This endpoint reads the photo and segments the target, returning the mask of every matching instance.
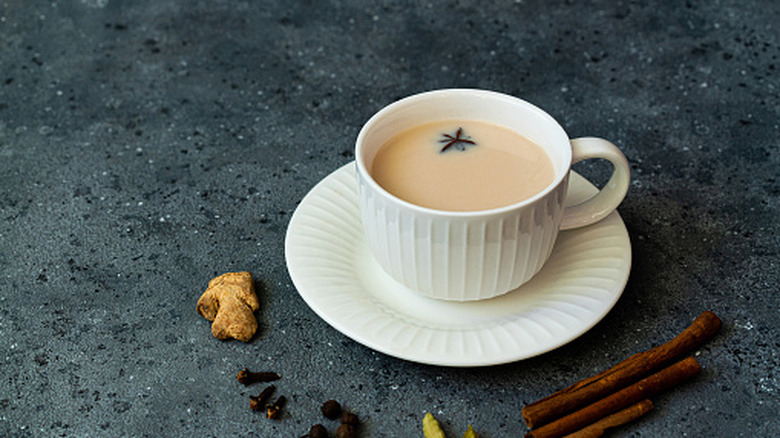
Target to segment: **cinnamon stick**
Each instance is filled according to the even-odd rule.
[[[665,366],[673,360],[689,353],[700,346],[720,330],[722,322],[712,311],[705,311],[694,320],[691,326],[671,340],[655,348],[635,354],[603,372],[585,379],[526,406],[522,410],[523,419],[529,428],[536,428],[578,408],[614,392]]]
[[[588,406],[532,431],[526,434],[525,438],[556,438],[580,429],[639,401],[656,395],[696,375],[702,370],[695,358],[688,357],[654,374]]]
[[[635,420],[643,415],[653,409],[654,405],[648,398],[640,402],[606,417],[584,428],[565,436],[564,438],[594,438],[601,437],[607,430],[621,426]]]

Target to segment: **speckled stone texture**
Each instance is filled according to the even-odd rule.
[[[337,423],[322,419],[319,404],[332,397],[361,418],[361,437],[420,437],[423,413],[434,412],[450,437],[458,437],[471,423],[484,438],[517,437],[526,431],[519,412],[523,405],[672,337],[703,310],[714,310],[725,322],[721,333],[695,354],[705,371],[693,381],[655,399],[655,411],[618,431],[615,436],[675,436],[772,437],[780,434],[778,331],[779,103],[780,8],[775,1],[512,1],[385,2],[384,7],[357,1],[6,0],[0,3],[0,436],[300,436],[321,421],[334,433]],[[620,210],[632,239],[634,263],[628,286],[614,309],[594,329],[562,348],[526,361],[487,368],[449,369],[410,363],[377,353],[345,337],[317,317],[297,294],[285,267],[283,242],[287,224],[300,199],[321,178],[353,159],[353,143],[360,126],[377,110],[398,98],[421,91],[452,86],[486,88],[522,97],[548,110],[573,136],[594,135],[612,140],[624,150],[633,168],[633,185]],[[253,272],[261,301],[259,334],[250,344],[217,341],[194,306],[212,276],[240,269]],[[267,420],[249,409],[248,395],[257,395],[263,387],[243,388],[234,377],[242,367],[280,372],[277,391],[289,399],[280,421]],[[604,179],[605,168],[599,162],[577,168],[595,180]]]

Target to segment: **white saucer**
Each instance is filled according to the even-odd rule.
[[[631,249],[627,231],[617,211],[595,225],[560,233],[551,257],[540,272],[529,282],[514,291],[490,300],[458,303],[435,300],[420,296],[391,279],[373,259],[365,242],[358,209],[354,161],[333,172],[314,187],[304,198],[292,216],[287,232],[285,245],[287,266],[294,284],[302,297],[312,310],[337,330],[356,341],[380,352],[403,359],[428,364],[448,366],[480,366],[501,364],[528,358],[554,349],[576,338],[591,328],[607,314],[621,295],[630,273]],[[593,195],[597,189],[573,171],[570,181],[568,202],[577,203]]]

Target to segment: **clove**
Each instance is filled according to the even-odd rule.
[[[250,396],[250,409],[257,411],[261,411],[265,408],[266,404],[271,396],[275,390],[275,385],[271,385],[267,387],[256,397]]]
[[[266,406],[266,417],[269,419],[276,419],[279,417],[282,408],[286,402],[286,396],[280,396],[274,403]]]
[[[239,382],[246,386],[259,382],[269,382],[277,380],[281,378],[281,376],[274,372],[252,372],[245,368],[238,372],[237,379]]]

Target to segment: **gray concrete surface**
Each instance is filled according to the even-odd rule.
[[[0,436],[300,436],[321,419],[319,403],[336,398],[362,418],[361,437],[420,437],[422,414],[433,411],[450,437],[459,437],[470,423],[486,438],[515,437],[527,432],[519,411],[523,405],[631,355],[666,341],[704,310],[714,310],[724,321],[723,331],[696,354],[705,371],[692,382],[656,398],[656,410],[613,436],[770,437],[780,435],[778,358],[778,177],[780,8],[774,1],[621,1],[383,2],[334,1],[6,0],[0,3]],[[634,263],[628,286],[618,304],[594,329],[564,347],[530,360],[488,368],[452,369],[409,363],[377,353],[347,338],[318,318],[295,292],[284,262],[284,232],[297,203],[316,182],[351,159],[354,137],[369,115],[397,98],[425,90],[454,86],[487,88],[519,96],[538,104],[560,120],[571,136],[595,135],[611,139],[624,150],[633,168],[633,185],[620,211],[632,238]],[[212,276],[236,269],[254,273],[262,301],[260,333],[250,344],[217,341],[194,306]],[[233,376],[243,367],[273,370],[285,375],[277,386],[289,399],[282,420],[269,421],[249,410],[247,396],[260,390],[240,386]],[[597,180],[605,171],[597,162],[579,169]]]

